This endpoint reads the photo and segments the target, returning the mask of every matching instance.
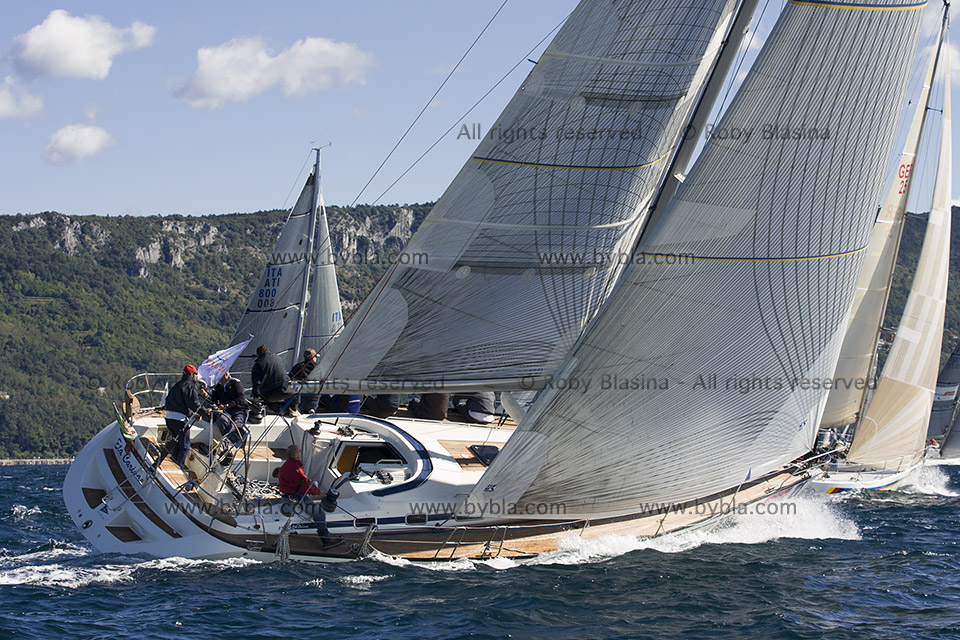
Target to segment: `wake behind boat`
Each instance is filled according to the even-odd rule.
[[[194,426],[194,446],[182,470],[166,461],[151,475],[161,420],[151,413],[134,415],[129,429],[119,422],[104,429],[71,466],[63,494],[72,518],[98,549],[196,557],[230,555],[343,561],[371,550],[418,560],[527,555],[556,549],[565,536],[657,535],[705,523],[738,505],[780,496],[803,484],[826,397],[822,388],[771,385],[746,394],[731,385],[697,386],[698,378],[821,379],[833,374],[890,152],[919,27],[918,5],[791,2],[719,125],[725,130],[807,124],[828,136],[755,136],[742,141],[711,139],[688,174],[686,164],[697,141],[684,133],[703,128],[756,4],[711,0],[692,7],[664,1],[639,0],[619,5],[582,1],[496,122],[495,128],[575,129],[569,138],[484,139],[404,250],[429,255],[429,262],[398,259],[326,351],[300,391],[345,393],[501,391],[516,429],[399,418],[384,420],[349,415],[270,417],[251,435],[249,448],[223,456],[212,435]],[[276,490],[282,447],[300,446],[307,475],[318,484],[318,500],[289,501]],[[604,259],[551,261],[549,255],[600,255]],[[578,130],[627,133],[577,136]]]

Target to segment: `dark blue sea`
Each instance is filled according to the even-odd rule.
[[[421,566],[385,558],[330,565],[158,559],[94,553],[71,523],[61,500],[62,466],[0,466],[0,638],[296,638],[404,639],[453,638],[907,638],[960,637],[960,467],[929,467],[904,491],[797,500],[788,514],[735,514],[708,531],[679,533],[651,541],[614,538],[582,544],[527,562],[500,560]]]

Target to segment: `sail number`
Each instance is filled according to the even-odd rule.
[[[264,273],[262,285],[258,290],[257,309],[268,309],[275,307],[278,288],[282,274],[282,267],[272,267],[268,266]]]
[[[900,189],[898,193],[902,194],[905,192],[909,178],[912,164],[900,164],[898,171],[898,177],[900,181]]]

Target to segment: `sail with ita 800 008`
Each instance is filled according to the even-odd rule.
[[[337,392],[501,390],[519,423],[515,429],[398,417],[386,420],[344,415],[302,417],[264,432],[264,449],[249,453],[242,473],[211,473],[181,486],[175,473],[142,480],[123,471],[123,455],[93,451],[91,481],[110,482],[113,467],[141,502],[113,495],[89,506],[76,496],[70,513],[99,548],[194,556],[231,553],[327,561],[355,558],[370,550],[413,559],[514,556],[556,549],[564,536],[655,535],[700,523],[735,505],[769,498],[796,487],[808,477],[801,458],[812,449],[826,394],[810,385],[768,384],[744,392],[734,381],[816,379],[833,373],[893,143],[919,29],[921,3],[789,1],[717,129],[758,131],[742,139],[712,137],[688,173],[692,130],[702,131],[756,3],[733,0],[637,0],[617,4],[584,1],[576,8],[498,119],[493,129],[573,130],[573,136],[484,139],[405,248],[430,260],[396,260],[310,375]],[[278,448],[300,446],[304,471],[325,498],[318,503],[273,496]],[[166,534],[135,506],[142,503],[189,543]],[[129,526],[141,539],[119,543],[109,526]],[[820,135],[762,135],[797,128]],[[510,398],[535,391],[527,407]],[[618,131],[629,135],[575,135],[579,132]]]
[[[853,489],[889,489],[902,483],[922,464],[933,402],[941,348],[949,267],[952,146],[950,120],[948,18],[946,5],[936,46],[900,161],[898,179],[893,182],[875,225],[835,377],[844,380],[867,380],[872,377],[879,336],[897,258],[908,198],[917,170],[937,177],[919,262],[892,347],[872,393],[867,385],[849,385],[832,390],[821,427],[835,429],[854,422],[853,440],[838,462],[825,467],[825,474],[810,483],[815,490],[835,493]],[[941,133],[935,144],[940,156],[925,164],[917,162],[921,136],[930,121],[932,86],[938,70],[944,84]]]

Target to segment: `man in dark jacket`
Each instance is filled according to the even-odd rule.
[[[168,455],[172,455],[174,460],[178,465],[182,466],[188,446],[187,442],[189,430],[186,426],[188,419],[199,407],[200,403],[196,385],[198,371],[192,364],[184,366],[182,378],[168,391],[164,406],[166,426],[171,436],[161,449],[160,455],[153,466],[154,470],[159,469],[160,464]]]
[[[257,358],[251,370],[252,384],[252,393],[255,400],[261,399],[272,409],[277,410],[281,409],[283,404],[292,394],[283,391],[283,387],[287,380],[286,371],[282,361],[277,355],[270,352],[265,343],[257,348]]]
[[[248,412],[249,404],[244,394],[244,389],[239,379],[231,377],[227,371],[214,388],[211,399],[222,411],[215,422],[220,434],[228,438],[234,447],[240,447],[248,434],[245,424]]]
[[[295,365],[289,374],[289,379],[297,381],[305,381],[316,365],[317,361],[317,352],[313,349],[306,349],[303,360]],[[320,396],[312,393],[311,395],[297,396],[291,401],[290,409],[294,411],[300,411],[303,413],[314,413],[317,409],[318,402]]]

